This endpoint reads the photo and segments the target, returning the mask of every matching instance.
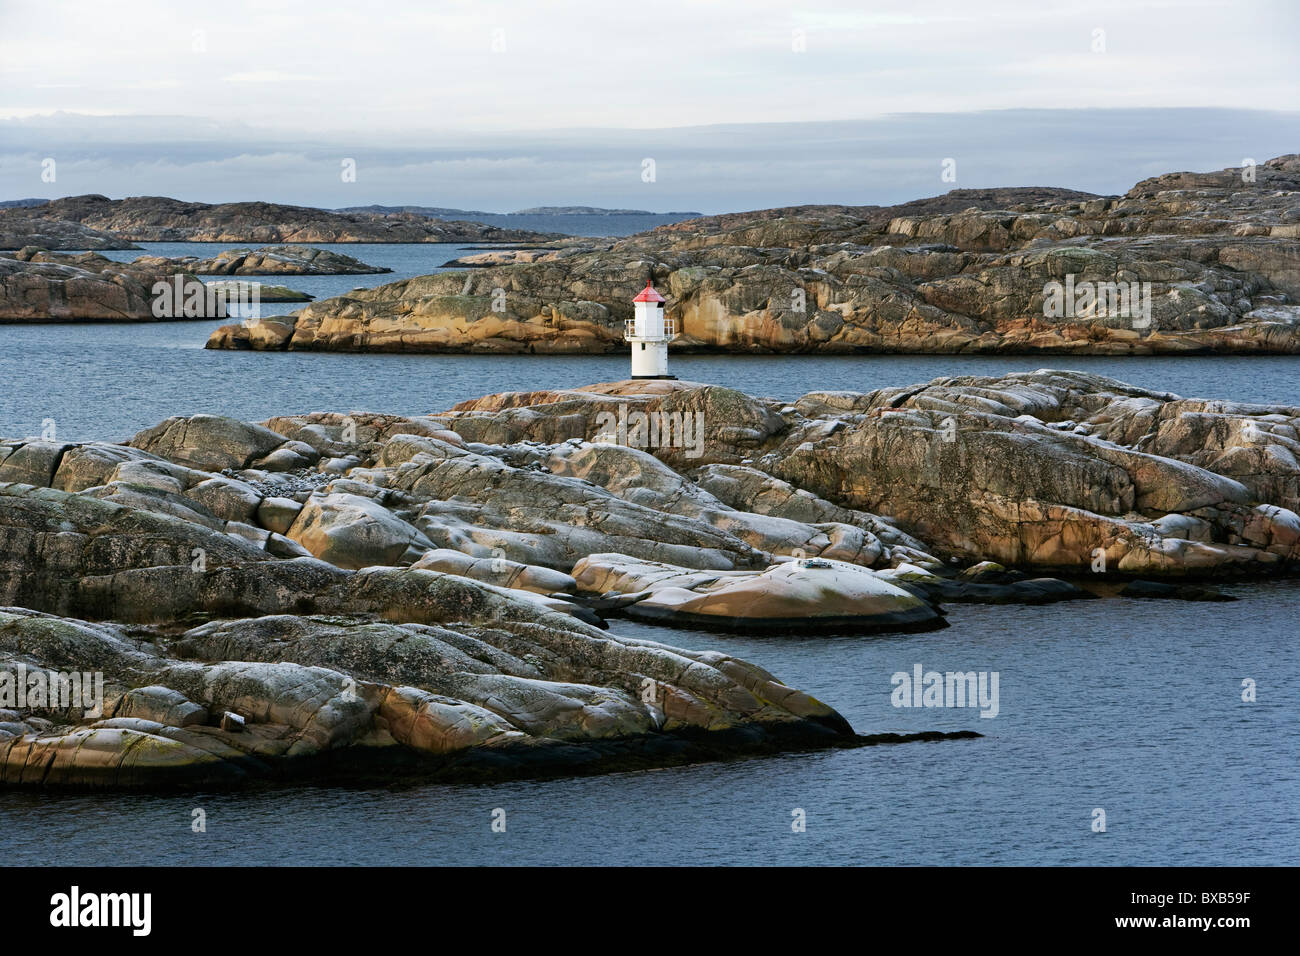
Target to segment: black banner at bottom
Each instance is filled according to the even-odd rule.
[[[1195,936],[1228,945],[1260,931],[1279,933],[1291,919],[1283,910],[1296,879],[1295,869],[1175,868],[640,869],[606,872],[476,871],[465,869],[140,868],[98,869],[49,868],[6,873],[9,942],[31,935],[82,941],[202,940],[209,945],[275,937],[336,945],[355,938],[373,943],[375,931],[425,933],[444,920],[488,930],[496,943],[513,934],[535,936],[548,921],[576,919],[583,933],[654,933],[678,906],[706,925],[688,931],[695,943],[714,926],[720,941],[741,930],[736,917],[754,921],[750,930],[789,922],[822,932],[845,927],[875,935],[940,931],[943,924],[977,926],[992,939],[1041,939],[1043,935],[1185,940]]]

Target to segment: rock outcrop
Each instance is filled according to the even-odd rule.
[[[245,280],[207,282],[206,289],[222,293],[222,302],[208,301],[206,291],[198,307],[155,311],[155,284],[179,276],[185,282],[196,283],[199,275],[225,275],[276,274],[327,274],[334,268],[346,273],[389,271],[369,266],[351,257],[309,248],[278,251],[287,247],[272,247],[252,253],[247,250],[233,250],[209,259],[142,256],[124,264],[92,252],[70,254],[29,247],[0,258],[0,322],[121,321],[229,317],[226,302],[249,302],[255,290],[260,302],[310,302],[313,296],[287,287]]]
[[[223,294],[228,301],[243,301],[250,302],[255,298],[258,303],[301,303],[313,301],[314,297],[310,294],[284,286],[244,279],[206,281],[207,288]]]
[[[761,631],[814,631],[822,634],[841,628],[858,634],[879,631],[927,630],[942,626],[941,612],[922,598],[857,565],[821,559],[803,559],[775,564],[762,571],[694,571],[655,562],[630,560],[621,555],[594,555],[582,559],[573,571],[578,588],[605,594],[632,595],[624,610],[631,616],[677,626],[735,629],[750,633]]]
[[[189,202],[163,197],[133,197],[115,201],[101,195],[85,195],[54,200],[37,207],[0,211],[0,234],[32,235],[15,246],[46,245],[34,237],[50,232],[49,221],[73,222],[127,241],[147,242],[177,241],[287,243],[380,242],[498,242],[533,241],[557,238],[552,234],[509,229],[469,221],[443,221],[409,213],[382,214],[358,212],[343,213],[313,208],[262,202],[212,204]]]
[[[369,265],[354,257],[332,251],[305,246],[277,245],[254,249],[242,248],[225,250],[210,258],[142,256],[135,260],[135,266],[153,267],[163,272],[182,271],[197,275],[241,276],[282,275],[340,275],[389,273],[392,269]]]
[[[15,207],[7,210],[0,210],[0,250],[16,250],[31,246],[51,250],[128,250],[140,248],[133,243],[104,231],[91,228],[80,223],[63,219],[35,217],[31,215],[31,210],[24,207]]]
[[[1216,569],[1263,572],[1291,564],[1300,556],[1300,500],[1295,493],[1297,408],[1181,399],[1078,373],[1039,372],[992,379],[942,379],[920,388],[887,389],[861,397],[808,395],[797,404],[814,419],[797,424],[782,441],[754,463],[793,484],[851,507],[885,513],[940,554],[1028,568],[1186,574]],[[827,421],[827,408],[847,408],[851,410]]]
[[[1140,182],[1124,196],[1100,197],[1060,190],[963,190],[895,207],[802,207],[691,220],[624,239],[568,239],[525,250],[500,250],[458,260],[474,270],[414,278],[318,302],[285,319],[289,333],[268,341],[234,325],[214,332],[209,348],[594,353],[623,350],[622,331],[633,297],[649,278],[667,297],[667,313],[681,331],[673,349],[743,352],[876,352],[1134,354],[1206,352],[1297,353],[1300,348],[1300,158],[1290,154],[1253,167],[1205,174],[1175,173]]]
[[[151,321],[159,318],[154,311],[154,286],[158,281],[175,275],[198,282],[178,268],[163,272],[152,267],[118,263],[92,252],[75,255],[26,248],[11,256],[0,256],[0,323],[21,322],[105,321]],[[229,318],[224,302],[210,302],[204,296],[193,309],[177,309],[173,318]]]
[[[1105,377],[1047,370],[992,378],[942,378],[925,385],[857,393],[811,393],[792,403],[762,402],[729,390],[680,382],[619,383],[558,392],[509,393],[464,403],[438,419],[470,441],[505,444],[582,442],[624,423],[622,440],[647,447],[547,452],[547,462],[577,459],[591,480],[645,502],[726,528],[769,553],[845,560],[866,566],[915,564],[924,571],[948,561],[993,561],[1020,570],[1139,574],[1270,573],[1293,565],[1300,553],[1300,443],[1298,408],[1191,399],[1135,388]],[[757,514],[820,530],[820,547],[782,537],[782,527],[758,523]],[[684,488],[639,462],[651,458],[679,471]],[[698,411],[702,436],[694,444],[681,441],[681,429]],[[883,558],[870,559],[874,545],[851,538],[840,527],[876,536]],[[600,457],[641,455],[635,466],[601,467]],[[630,556],[705,569],[696,565],[622,551]]]
[[[123,445],[26,440],[0,443],[0,675],[36,673],[55,687],[57,674],[102,674],[103,692],[92,701],[15,696],[0,676],[0,784],[79,787],[214,786],[299,776],[354,780],[413,774],[458,779],[630,769],[786,749],[863,744],[836,712],[738,658],[618,637],[582,602],[575,579],[563,571],[590,542],[725,567],[762,564],[758,550],[731,534],[604,493],[581,479],[548,474],[535,463],[510,464],[485,448],[476,451],[433,419],[323,415],[276,419],[262,425],[203,415],[166,420]],[[533,546],[542,520],[567,540],[552,551]],[[565,506],[544,500],[551,491],[566,497]]]
[[[452,779],[633,769],[716,757],[900,739],[860,737],[831,709],[738,658],[619,636],[623,616],[697,629],[903,631],[942,626],[945,601],[1044,603],[1118,592],[1153,597],[1203,599],[1214,594],[1184,583],[1201,575],[1293,573],[1300,555],[1300,408],[1181,398],[1082,373],[1045,371],[992,378],[947,378],[903,389],[811,393],[788,405],[685,381],[618,382],[570,390],[490,395],[429,416],[317,413],[247,423],[210,415],[171,418],[121,444],[14,440],[0,442],[0,784],[79,786],[224,785],[301,775],[356,780],[410,773]],[[102,675],[94,699],[14,695],[19,672],[27,686],[58,688],[62,676]],[[1041,575],[1068,571],[1075,583]]]
[[[695,652],[606,634],[527,592],[425,567],[372,567],[355,572],[306,555],[277,534],[220,514],[259,520],[267,500],[243,478],[225,478],[128,446],[40,446],[30,442],[6,451],[6,471],[78,491],[0,482],[0,673],[102,673],[103,696],[74,703],[31,697],[0,722],[0,783],[100,787],[218,785],[301,774],[358,779],[407,772],[454,778],[624,769],[778,749],[860,743],[836,712],[748,664],[724,654]],[[140,440],[191,462],[266,458],[264,432],[210,420],[179,432],[175,423]],[[365,513],[353,544],[366,549]],[[0,708],[16,702],[0,680]],[[266,473],[258,481],[289,489]]]
[[[435,624],[281,614],[217,621],[174,634],[53,616],[19,608],[0,608],[0,666],[12,671],[102,673],[102,697],[65,706],[63,700],[31,702],[0,724],[0,784],[108,788],[230,785],[309,774],[318,779],[391,779],[404,773],[436,778],[469,779],[536,773],[578,773],[654,766],[747,752],[853,744],[852,730],[833,710],[735,657],[617,639],[479,586],[471,598],[502,613],[491,624],[449,620]]]

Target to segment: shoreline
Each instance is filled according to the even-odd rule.
[[[1240,347],[1172,347],[1165,349],[1092,350],[1086,351],[1066,347],[1006,348],[916,349],[861,346],[841,349],[816,349],[786,351],[758,348],[739,350],[714,346],[668,347],[672,356],[816,358],[821,357],[845,358],[886,355],[908,356],[1009,357],[1159,358],[1175,357],[1200,358],[1218,355],[1240,357],[1253,355],[1279,357],[1300,355],[1300,336],[1296,342],[1284,348],[1257,347],[1243,343]],[[205,348],[224,351],[365,354],[450,355],[554,357],[602,357],[623,355],[626,346],[620,343],[601,350],[566,350],[555,348],[539,348],[535,342],[517,348],[503,347],[414,348],[406,345],[392,347],[369,345],[363,348],[320,347],[293,345],[283,348],[248,347],[240,338],[230,345],[209,343]],[[260,322],[277,322],[278,316],[263,317]]]

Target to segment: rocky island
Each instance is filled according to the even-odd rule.
[[[29,247],[8,256],[0,254],[0,323],[33,323],[95,321],[155,321],[153,288],[158,281],[175,275],[198,282],[183,266],[164,267],[158,261],[145,266],[116,262],[94,252],[76,254],[55,252]],[[228,318],[225,308],[210,307],[205,303],[203,308],[184,318]]]
[[[275,245],[254,249],[240,248],[223,251],[212,257],[167,257],[143,256],[136,259],[133,264],[141,267],[155,265],[165,271],[181,268],[195,275],[251,276],[258,275],[346,275],[379,274],[391,272],[389,268],[370,265],[354,257],[332,251],[297,245]]]
[[[944,601],[1045,602],[1108,595],[1133,579],[1290,573],[1300,557],[1300,408],[1182,398],[1083,373],[1044,370],[992,378],[950,378],[869,393],[813,392],[789,404],[686,381],[624,381],[569,390],[494,394],[422,416],[327,412],[248,423],[210,415],[170,418],[122,443],[13,440],[0,443],[0,663],[47,688],[69,673],[101,675],[99,697],[6,699],[0,684],[0,784],[87,787],[214,786],[299,777],[353,780],[411,775],[455,780],[632,769],[755,753],[917,739],[853,731],[833,709],[732,655],[619,636],[623,617],[700,629],[902,631],[942,627]]]
[[[371,266],[349,255],[302,246],[270,246],[257,249],[232,249],[208,258],[141,256],[129,263],[118,262],[93,252],[72,255],[29,246],[9,256],[0,254],[0,322],[95,321],[151,321],[159,318],[154,309],[154,284],[160,279],[178,275],[188,278],[199,276],[272,276],[374,274],[392,271],[386,268]],[[313,296],[281,286],[241,281],[208,284],[209,288],[238,292],[256,285],[261,302],[310,302]],[[200,314],[172,318],[227,318],[224,309],[204,309]]]
[[[557,238],[552,234],[503,228],[475,222],[438,220],[411,213],[342,212],[264,202],[244,202],[213,204],[190,202],[163,197],[133,197],[114,201],[98,194],[56,199],[38,206],[0,210],[0,249],[37,245],[53,249],[130,248],[134,246],[52,245],[38,237],[56,232],[75,232],[79,226],[126,242],[161,241],[292,243],[532,241]]]
[[[101,230],[93,229],[75,221],[41,218],[23,214],[28,207],[11,207],[7,210],[0,210],[0,250],[17,250],[26,247],[35,247],[47,250],[130,250],[139,248],[136,244]]]
[[[672,349],[756,353],[1026,353],[1123,355],[1205,353],[1300,353],[1300,156],[1291,154],[1255,166],[1208,173],[1171,173],[1142,181],[1120,197],[1046,188],[965,190],[891,207],[807,206],[693,219],[620,240],[563,239],[542,248],[491,251],[451,262],[475,269],[409,279],[314,303],[281,322],[275,335],[230,326],[213,333],[209,348],[592,354],[620,350],[632,298],[648,279],[664,292],[680,333]]]
[[[519,216],[540,215],[550,216],[559,215],[588,216],[651,216],[655,215],[696,218],[700,217],[702,213],[691,211],[670,211],[662,213],[655,213],[650,210],[585,206],[540,206],[518,210],[510,214]]]
[[[390,206],[373,204],[366,206],[342,207],[334,211],[346,213],[358,212],[369,213],[413,213],[430,218],[464,220],[479,220],[485,217],[496,218],[534,216],[654,216],[685,218],[699,218],[702,213],[691,211],[672,211],[657,213],[649,210],[612,208],[588,206],[544,206],[522,209],[507,213],[494,213],[481,210],[472,210],[414,205]]]

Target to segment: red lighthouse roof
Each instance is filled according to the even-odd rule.
[[[645,288],[639,295],[635,297],[634,302],[655,302],[662,303],[666,301],[654,288],[651,281],[648,280]]]

